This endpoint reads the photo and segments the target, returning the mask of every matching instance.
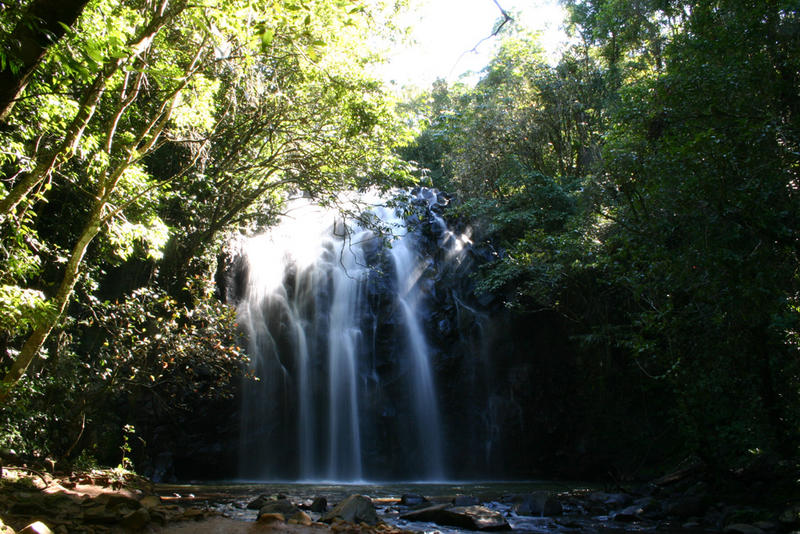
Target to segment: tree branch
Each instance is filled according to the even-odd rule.
[[[480,40],[473,48],[462,53],[453,65],[449,74],[452,74],[452,72],[464,56],[470,53],[477,53],[477,49],[485,42],[497,36],[501,32],[503,27],[509,22],[514,20],[506,10],[499,4],[498,0],[493,0],[494,3],[500,11],[503,19],[490,35]]]

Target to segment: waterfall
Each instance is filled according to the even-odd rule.
[[[342,219],[339,212],[301,202],[270,232],[242,240],[243,273],[237,310],[254,378],[243,383],[240,464],[242,478],[354,481],[384,478],[443,480],[447,475],[444,429],[437,386],[428,307],[437,266],[434,257],[421,245],[425,223],[435,236],[435,247],[447,261],[458,260],[467,239],[450,231],[442,218],[429,209],[442,201],[437,191],[420,189],[402,209],[375,204],[364,218],[381,223],[375,226]],[[390,229],[388,238],[375,228]]]
[[[329,451],[327,477],[331,480],[361,480],[362,474],[358,381],[358,361],[363,352],[362,319],[366,311],[363,287],[366,269],[362,251],[357,247],[348,247],[344,240],[337,249],[330,253],[331,258],[326,264],[331,281],[332,290],[327,337],[328,367],[328,447]]]
[[[429,478],[442,480],[444,476],[441,453],[441,439],[440,432],[427,432],[426,429],[440,429],[439,412],[435,386],[429,359],[430,350],[421,322],[421,308],[426,293],[424,274],[431,262],[431,258],[421,258],[415,246],[414,235],[405,229],[390,249],[395,273],[396,289],[396,300],[401,310],[404,328],[404,333],[402,341],[410,369],[408,386],[413,397],[414,413],[418,428],[416,435],[422,455],[421,460],[424,475]],[[382,218],[396,227],[402,227],[403,221],[395,214],[385,211]]]

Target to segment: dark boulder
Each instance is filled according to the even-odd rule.
[[[668,504],[668,514],[681,518],[700,517],[704,515],[708,507],[708,497],[701,495],[685,495]]]
[[[291,524],[298,524],[307,526],[312,524],[313,520],[310,516],[303,511],[299,509],[297,512],[287,518],[287,522]]]
[[[780,523],[787,527],[792,527],[800,525],[800,504],[795,504],[785,509],[780,515],[779,518]]]
[[[404,514],[400,518],[411,521],[431,522],[443,526],[452,526],[469,530],[492,531],[511,530],[510,526],[503,516],[499,513],[482,506],[452,506],[445,504],[436,505]]]
[[[764,534],[764,530],[760,528],[753,525],[739,523],[741,524],[736,524],[728,525],[723,531],[724,533],[739,534]]]
[[[621,522],[632,522],[640,520],[642,515],[644,511],[642,507],[637,505],[633,505],[615,512],[611,516],[613,520]]]
[[[361,495],[351,495],[339,503],[329,512],[323,516],[322,521],[327,523],[331,523],[337,518],[350,523],[366,523],[370,525],[377,525],[380,521],[372,500],[368,497]]]
[[[263,506],[272,499],[269,495],[261,495],[247,504],[246,508],[250,510],[260,510],[262,506]]]
[[[628,505],[631,501],[630,496],[620,493],[592,492],[588,497],[591,502],[606,505],[617,507],[623,507]]]
[[[327,499],[324,497],[315,497],[310,507],[310,511],[317,513],[325,513],[328,507],[327,503]]]
[[[141,530],[150,522],[151,518],[149,512],[144,508],[139,508],[123,516],[119,524],[124,528],[130,531],[137,531]]]
[[[277,499],[275,500],[267,501],[260,507],[258,515],[259,517],[266,514],[281,514],[285,517],[289,517],[299,511],[299,509],[292,502],[287,499]]]
[[[280,513],[264,513],[258,515],[257,522],[260,524],[265,525],[263,524],[283,523],[286,519],[284,515]]]
[[[549,493],[545,491],[532,492],[534,493],[521,496],[515,499],[516,503],[514,509],[519,515],[534,516],[555,516],[563,514],[563,508],[559,501]]]

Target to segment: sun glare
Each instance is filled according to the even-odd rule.
[[[401,86],[408,85],[426,87],[439,77],[453,82],[466,74],[465,81],[477,81],[477,75],[490,60],[497,40],[489,37],[501,14],[493,0],[426,0],[421,2],[419,8],[408,13],[402,21],[412,27],[412,43],[406,46],[397,46],[389,52],[389,61],[378,68],[378,74],[389,83]],[[527,29],[540,32],[542,45],[549,57],[556,58],[567,39],[563,26],[565,11],[556,0],[498,0],[501,6],[514,17],[516,22]]]

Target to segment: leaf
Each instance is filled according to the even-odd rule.
[[[275,33],[273,29],[267,28],[262,32],[260,36],[262,47],[263,50],[271,46],[274,39]]]
[[[71,37],[74,33],[73,29],[69,26],[61,21],[58,21],[58,23],[64,30],[66,35]]]
[[[88,45],[86,49],[86,55],[93,61],[98,64],[101,64],[103,61],[103,57],[99,49],[92,45]]]

